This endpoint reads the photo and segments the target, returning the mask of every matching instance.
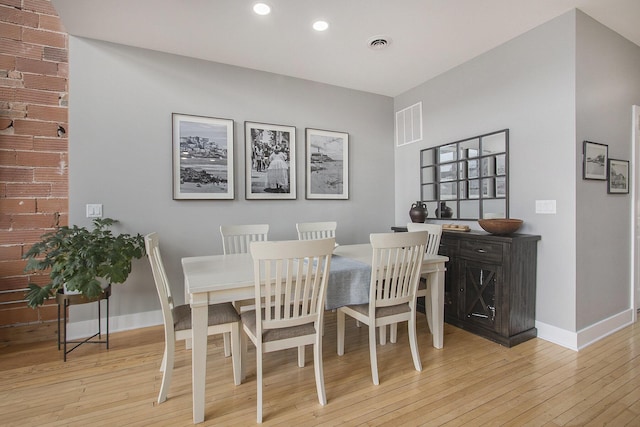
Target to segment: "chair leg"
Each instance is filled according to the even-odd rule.
[[[240,339],[240,322],[236,322],[231,325],[232,331],[230,334],[231,341],[232,359],[234,382],[235,385],[240,385],[243,378],[242,359]]]
[[[386,345],[386,325],[384,325],[379,327],[380,337],[380,345]],[[374,329],[375,331],[375,328]]]
[[[231,352],[231,342],[233,338],[232,339],[231,333],[227,332],[226,331],[223,335],[224,349],[224,353],[225,357],[229,357],[232,353]]]
[[[241,364],[240,368],[241,372],[241,381],[245,381],[246,377],[247,351],[248,339],[247,335],[242,327],[240,327],[240,331],[241,335],[240,339],[241,351],[241,356],[240,360]]]
[[[337,312],[337,354],[341,356],[344,354],[344,349],[345,327],[345,314],[342,310],[338,309]]]
[[[378,371],[377,366],[376,341],[376,334],[375,319],[372,319],[371,323],[369,326],[369,339],[370,355],[370,359],[372,375],[373,382],[375,385],[379,385]]]
[[[431,294],[430,289],[430,285],[427,285],[427,294],[424,299],[425,301],[425,312],[428,328],[430,333],[433,333],[432,322],[431,318],[432,308]]]
[[[314,369],[315,373],[318,398],[321,405],[326,405],[327,402],[324,384],[323,368],[322,349],[322,337],[319,333],[316,336],[316,342],[314,345]]]
[[[257,393],[257,423],[262,423],[263,397],[263,387],[262,354],[262,350],[260,346],[256,346],[256,359]]]
[[[305,366],[305,346],[298,346],[298,366],[301,368]]]
[[[410,318],[408,322],[408,331],[411,350],[412,356],[414,363],[415,369],[418,371],[422,371],[422,367],[418,349],[417,341],[416,326],[416,319],[414,314]]]
[[[158,404],[164,402],[167,398],[168,390],[171,382],[175,356],[175,340],[173,343],[167,342],[165,344],[165,351],[162,364],[164,368],[162,381],[158,397]]]
[[[397,341],[397,323],[392,323],[394,324],[390,324],[389,329],[390,327],[390,342],[392,343],[396,343]]]

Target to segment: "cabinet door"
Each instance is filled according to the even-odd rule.
[[[466,322],[477,324],[495,331],[500,331],[500,317],[499,313],[500,301],[500,290],[499,286],[502,270],[500,266],[483,263],[464,259],[460,259],[460,272],[461,276],[459,299],[459,308],[462,319]]]
[[[444,292],[444,307],[445,317],[459,318],[458,307],[458,286],[455,272],[457,268],[456,263],[456,242],[452,242],[446,239],[442,239],[439,251],[440,255],[448,256],[449,260],[446,264]]]

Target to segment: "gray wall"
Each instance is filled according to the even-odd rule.
[[[632,160],[632,122],[631,105],[640,103],[640,48],[581,12],[577,13],[576,74],[577,134],[576,159],[581,158],[583,140],[607,144],[610,158]],[[629,195],[608,195],[605,181],[581,180],[580,175],[577,184],[578,209],[577,214],[577,330],[582,329],[631,307],[631,279],[630,252],[633,226],[632,221],[632,190]]]
[[[397,97],[395,101],[395,111],[419,101],[423,102],[424,141],[396,149],[396,223],[406,222],[411,201],[419,199],[418,172],[420,149],[506,128],[510,128],[510,216],[525,220],[521,232],[543,236],[538,245],[537,320],[568,330],[575,331],[575,179],[574,64],[574,16],[571,12],[549,22]],[[557,215],[534,214],[536,199],[557,201]],[[472,227],[478,229],[477,223],[468,223]]]
[[[368,241],[369,232],[388,231],[393,222],[393,100],[387,97],[246,69],[81,38],[70,37],[70,223],[86,224],[85,203],[103,203],[104,215],[121,221],[118,231],[147,233],[159,231],[164,260],[176,299],[183,301],[183,287],[180,257],[221,253],[222,247],[218,227],[223,224],[270,223],[270,239],[296,239],[295,223],[302,221],[338,220],[337,241],[344,244]],[[171,114],[175,112],[235,120],[236,199],[232,201],[172,201]],[[297,200],[264,201],[244,199],[244,120],[297,126]],[[350,136],[350,200],[305,200],[304,153],[304,127],[348,132]],[[134,316],[122,329],[135,326],[137,313],[160,309],[147,259],[137,262],[127,284],[113,291],[112,316]],[[74,321],[96,316],[79,310]]]
[[[521,232],[542,235],[538,250],[537,308],[536,314],[540,337],[556,340],[548,333],[567,338],[561,331],[573,332],[573,346],[579,347],[595,335],[604,335],[612,331],[594,326],[618,315],[611,329],[623,324],[631,307],[631,280],[632,196],[607,195],[606,181],[582,181],[582,140],[589,140],[608,144],[611,158],[631,160],[631,105],[640,103],[640,48],[579,11],[573,10],[396,98],[395,111],[419,101],[423,101],[424,140],[411,146],[396,148],[396,223],[406,222],[408,209],[412,201],[419,199],[419,150],[502,128],[510,128],[510,216],[525,220]],[[557,201],[557,215],[535,214],[535,203],[537,199]],[[591,327],[592,331],[580,338],[580,332]]]

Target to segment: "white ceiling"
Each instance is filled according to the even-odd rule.
[[[281,74],[389,96],[395,96],[574,8],[578,9],[640,46],[640,0],[264,0],[273,8],[269,16],[258,16],[251,11],[255,0],[51,0],[70,35],[92,38]],[[372,50],[368,45],[368,39],[379,34],[391,38],[391,44],[385,50]],[[311,25],[318,18],[329,22],[330,28],[321,34],[312,30]]]

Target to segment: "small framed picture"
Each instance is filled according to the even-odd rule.
[[[629,194],[629,161],[613,159],[609,159],[608,164],[608,193],[613,194]]]
[[[349,194],[349,133],[306,128],[306,199],[349,199]]]
[[[246,195],[245,199],[296,199],[296,130],[294,126],[289,126],[250,122],[245,122]]]
[[[233,120],[172,113],[173,163],[173,200],[201,199],[234,199],[234,124]]]
[[[600,180],[607,180],[608,147],[607,145],[588,141],[584,141],[583,146],[583,179]]]

